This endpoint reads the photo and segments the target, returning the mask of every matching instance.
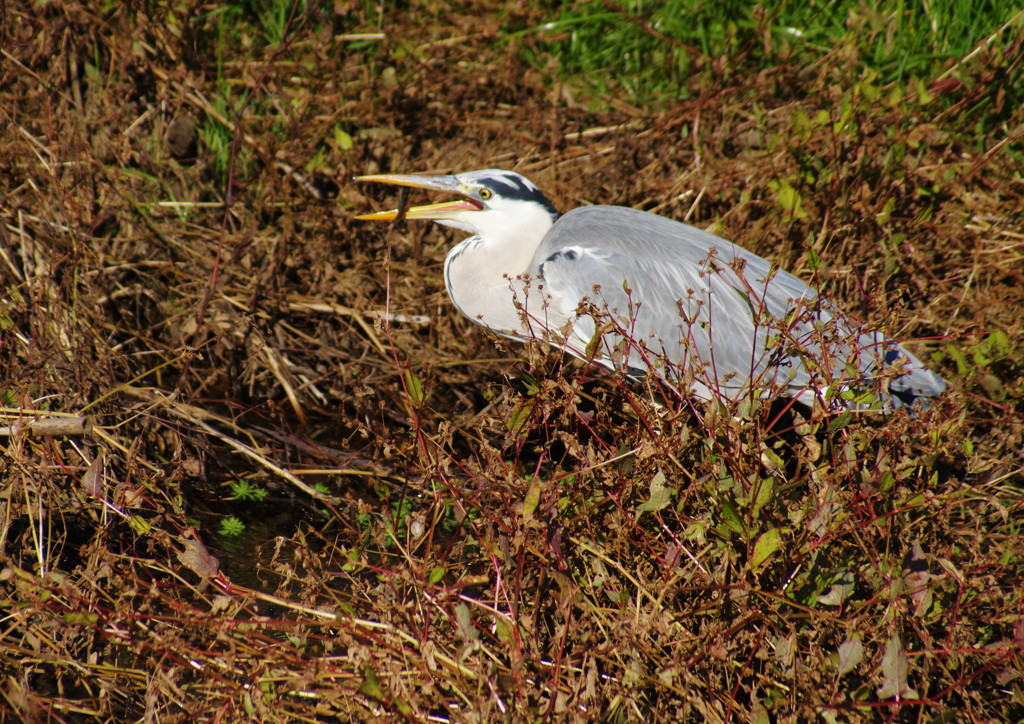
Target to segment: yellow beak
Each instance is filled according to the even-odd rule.
[[[483,208],[481,204],[469,198],[470,190],[462,184],[455,175],[400,175],[384,174],[355,177],[355,181],[382,183],[409,188],[418,188],[459,194],[464,197],[458,200],[408,208],[394,210],[361,214],[354,218],[361,220],[386,221],[397,219],[401,213],[407,219],[418,219],[435,220],[452,218],[465,211],[477,211]]]

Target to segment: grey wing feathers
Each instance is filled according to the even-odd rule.
[[[840,379],[862,387],[894,366],[901,374],[890,381],[882,405],[897,407],[919,396],[939,393],[946,384],[897,345],[876,332],[856,331],[819,299],[813,288],[758,256],[705,231],[655,215],[622,207],[595,206],[576,209],[561,217],[538,248],[531,272],[540,277],[554,305],[563,304],[560,315],[572,323],[571,350],[607,367],[636,369],[657,368],[659,359],[667,359],[675,369],[657,371],[684,379],[704,398],[714,389],[731,397],[751,388],[770,389],[810,402],[818,391]]]

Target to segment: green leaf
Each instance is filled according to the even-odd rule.
[[[500,642],[506,645],[511,645],[515,642],[515,638],[512,624],[508,622],[505,618],[498,618],[495,622],[495,634]]]
[[[846,411],[837,415],[829,424],[827,430],[827,434],[832,434],[845,427],[852,421],[853,417],[852,412]]]
[[[967,374],[969,368],[968,367],[966,355],[958,348],[947,344],[945,348],[946,353],[952,358],[957,367],[957,374],[962,376]]]
[[[415,408],[421,407],[425,399],[422,384],[419,378],[410,370],[405,370],[404,375],[406,384],[406,388],[410,401]]]
[[[666,484],[666,476],[659,470],[651,480],[649,487],[649,496],[648,500],[637,507],[640,512],[652,512],[660,510],[666,507],[670,503],[674,490]]]
[[[732,504],[727,501],[723,501],[721,513],[722,523],[729,529],[735,533],[739,534],[743,534],[745,529],[741,518]]]
[[[811,119],[803,111],[797,110],[793,113],[792,120],[793,130],[800,139],[806,141],[811,137],[811,132],[812,128]]]
[[[431,571],[428,577],[428,582],[433,585],[437,583],[442,580],[447,570],[442,566],[435,566]]]
[[[831,584],[829,590],[817,598],[817,602],[822,605],[836,606],[840,605],[853,594],[855,587],[855,580],[853,574],[848,571],[840,571]]]
[[[776,527],[767,531],[759,537],[754,546],[753,552],[750,562],[750,567],[752,571],[756,572],[782,547],[782,538],[780,530]]]
[[[219,532],[222,536],[229,537],[235,537],[241,535],[245,529],[245,523],[234,516],[230,516],[220,521]]]
[[[353,146],[353,139],[351,135],[337,126],[334,128],[334,138],[335,142],[340,149],[344,151],[350,150]]]
[[[934,100],[934,96],[930,93],[924,80],[919,78],[915,80],[915,84],[919,105],[924,106],[930,103]]]
[[[358,693],[365,695],[379,701],[386,701],[387,697],[381,685],[376,672],[367,666],[363,671],[363,680],[359,686]]]
[[[64,615],[65,622],[72,625],[94,625],[98,620],[98,615],[94,613],[84,612],[71,612]]]
[[[752,511],[752,518],[757,519],[765,505],[771,500],[774,487],[772,478],[766,478],[759,483],[756,488]]]
[[[468,606],[464,603],[460,603],[455,606],[455,612],[458,635],[463,641],[467,642],[475,640],[479,638],[479,632],[473,623],[471,615]]]
[[[524,385],[526,396],[535,396],[541,391],[541,387],[536,378],[526,373],[522,373],[519,378],[520,382]]]
[[[813,249],[809,249],[807,253],[807,261],[809,270],[812,271],[816,270],[821,267],[821,262],[820,255]]]
[[[527,521],[532,520],[533,514],[539,503],[541,495],[541,487],[536,476],[531,481],[524,499],[523,510],[523,518]]]
[[[894,83],[891,88],[885,100],[886,104],[894,108],[900,105],[904,102],[904,93],[902,87],[898,84]]]
[[[151,528],[150,524],[144,519],[136,515],[130,518],[128,522],[129,525],[136,534],[141,535],[148,533]]]
[[[531,418],[533,410],[533,401],[519,401],[513,406],[506,424],[507,429],[512,432],[516,432],[522,429]]]
[[[768,184],[776,191],[778,203],[785,215],[789,218],[794,220],[806,218],[807,214],[802,205],[802,195],[787,181],[778,181]]]

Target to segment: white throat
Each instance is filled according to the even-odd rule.
[[[535,274],[537,265],[534,255],[554,221],[547,211],[535,203],[509,200],[503,200],[484,210],[464,213],[459,219],[438,221],[440,223],[476,234],[455,246],[445,258],[445,279],[449,296],[462,313],[477,323],[504,334],[520,334],[525,331],[518,306],[526,305],[525,295],[539,295],[535,279],[528,289],[524,281],[524,275]]]

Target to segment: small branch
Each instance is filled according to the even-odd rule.
[[[92,418],[88,416],[76,416],[74,417],[56,417],[32,420],[22,420],[10,425],[0,426],[0,436],[6,437],[16,435],[26,430],[30,435],[47,437],[54,436],[73,436],[89,434],[92,430],[93,424]]]

